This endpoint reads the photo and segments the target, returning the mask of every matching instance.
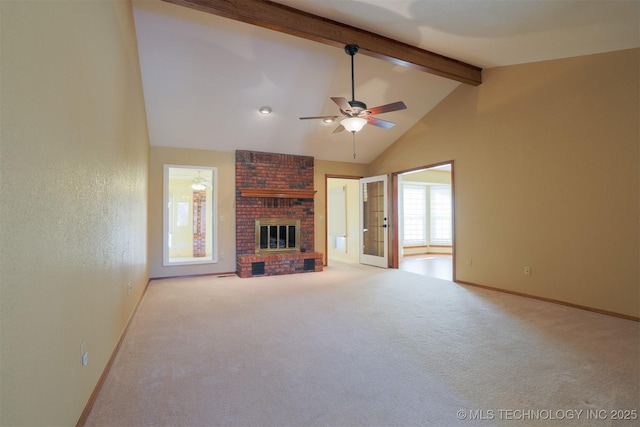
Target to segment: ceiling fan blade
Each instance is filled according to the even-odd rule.
[[[389,129],[396,125],[395,124],[395,123],[388,121],[383,120],[373,117],[364,117],[362,118],[366,118],[368,124],[386,129]]]
[[[332,133],[336,133],[341,132],[345,130],[344,126],[340,124]]]
[[[370,115],[375,115],[395,111],[402,110],[407,108],[405,104],[401,101],[392,103],[376,107],[370,108],[368,110],[370,113]]]
[[[312,117],[302,117],[298,118],[301,120],[312,119],[330,119],[335,120],[339,117],[337,116],[314,116]]]
[[[353,112],[351,105],[348,102],[346,98],[340,97],[331,97],[331,98],[339,107],[342,111],[347,112]]]

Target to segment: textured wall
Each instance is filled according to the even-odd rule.
[[[640,124],[639,49],[484,70],[482,86],[473,87],[463,84],[370,165],[368,174],[388,173],[455,159],[456,279],[634,316],[640,316],[640,262]],[[532,276],[523,276],[524,266],[531,266]],[[472,260],[472,267],[465,266],[467,260]]]
[[[131,3],[102,1],[94,2],[60,1],[52,2],[4,1],[0,3],[2,40],[0,180],[0,322],[1,362],[0,371],[0,425],[75,425],[148,281],[147,256],[147,195],[148,139]],[[87,366],[80,366],[80,351],[82,343],[89,356]]]

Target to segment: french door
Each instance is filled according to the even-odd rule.
[[[388,229],[387,196],[387,175],[376,176],[360,179],[360,226],[361,232],[360,263],[386,268],[388,267]]]

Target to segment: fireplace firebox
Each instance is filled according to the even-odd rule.
[[[277,253],[300,252],[300,219],[295,219],[283,218],[273,219],[257,219],[255,222],[255,232],[256,238],[255,253]]]

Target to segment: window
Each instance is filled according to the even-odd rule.
[[[164,215],[163,266],[175,265],[213,263],[217,262],[217,231],[216,227],[217,169],[209,167],[164,165]]]
[[[427,187],[424,185],[404,183],[403,188],[403,246],[423,246],[427,244]]]
[[[430,243],[433,245],[452,245],[452,216],[451,189],[451,185],[431,185],[430,188]]]

